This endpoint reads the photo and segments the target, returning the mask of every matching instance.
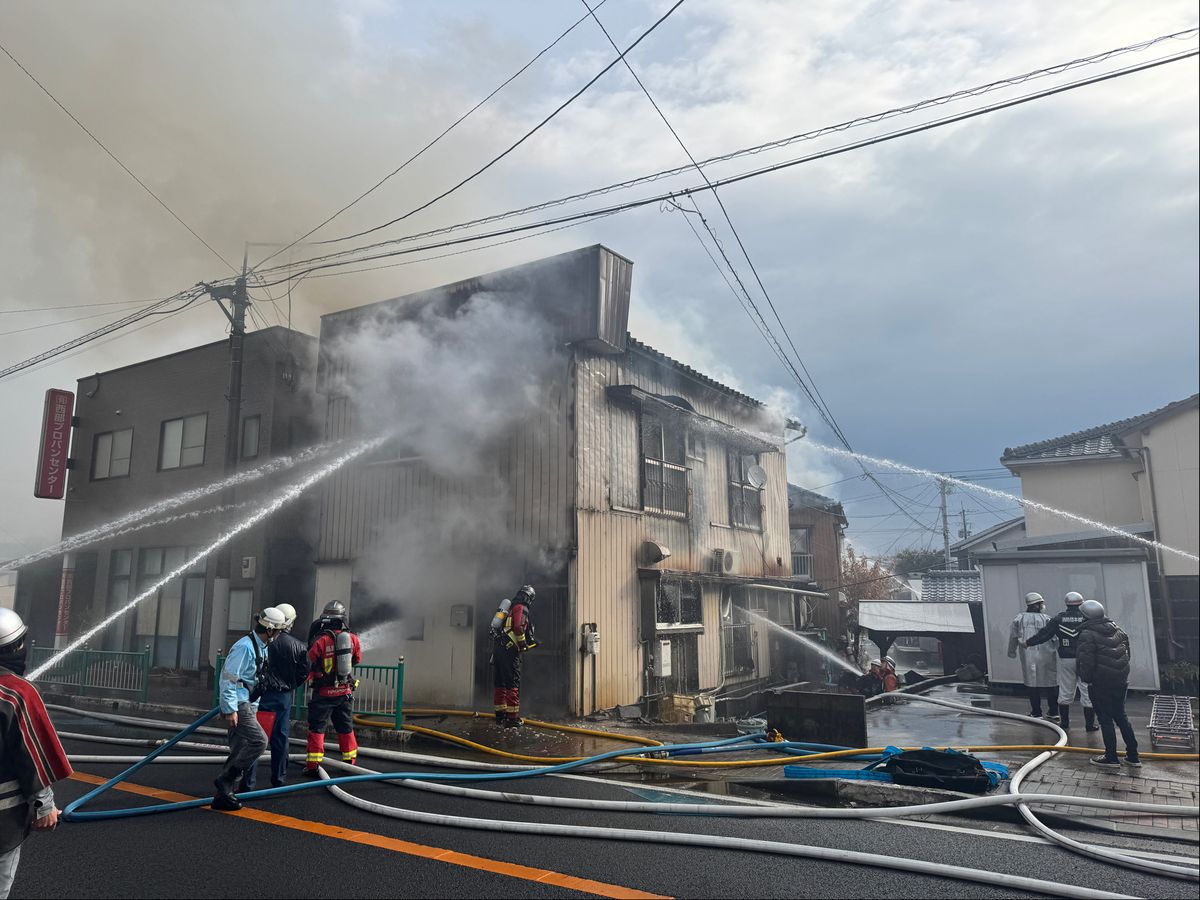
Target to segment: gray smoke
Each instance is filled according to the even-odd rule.
[[[531,567],[548,566],[556,549],[530,545],[515,537],[510,522],[513,484],[502,468],[503,456],[515,440],[535,444],[546,440],[541,421],[554,388],[554,371],[564,357],[556,352],[554,331],[525,293],[485,287],[459,302],[437,293],[415,305],[399,301],[380,305],[329,341],[324,351],[334,376],[327,390],[349,398],[353,419],[398,433],[370,476],[373,486],[400,482],[410,502],[397,516],[378,523],[370,546],[354,563],[356,590],[352,610],[356,628],[365,629],[399,619],[399,628],[378,630],[370,643],[386,647],[417,633],[426,612],[450,602],[476,605],[476,590],[511,592],[510,579],[523,578]],[[487,584],[451,586],[465,570],[484,572]]]

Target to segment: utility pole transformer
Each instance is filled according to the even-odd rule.
[[[231,285],[209,286],[207,290],[230,322],[230,365],[228,386],[224,473],[226,478],[234,474],[238,463],[240,447],[240,423],[246,312],[249,306],[244,273]],[[229,597],[233,550],[232,541],[218,553],[210,629],[209,661],[215,668],[216,652],[223,647],[228,621]],[[232,485],[222,491],[221,505],[228,509],[236,502],[235,489]],[[222,534],[229,526],[229,511],[222,514]],[[228,309],[223,301],[229,301]]]
[[[944,542],[944,551],[945,565],[947,569],[952,568],[951,562],[950,541],[950,532],[948,522],[947,499],[950,489],[949,483],[943,479],[938,479],[939,492],[940,496],[940,507],[942,522],[942,531]]]

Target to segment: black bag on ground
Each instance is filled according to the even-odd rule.
[[[998,779],[992,777],[976,757],[951,750],[940,750],[929,748],[901,751],[896,748],[889,748],[884,758],[870,767],[890,774],[897,784],[982,794],[986,793],[996,786]]]

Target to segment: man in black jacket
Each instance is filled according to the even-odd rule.
[[[290,737],[291,710],[295,690],[306,683],[309,674],[308,647],[290,633],[296,618],[296,611],[290,604],[281,603],[276,606],[284,616],[285,626],[282,632],[267,648],[267,661],[262,695],[257,714],[258,720],[269,740],[271,756],[271,786],[279,787],[286,783]],[[256,765],[247,769],[243,776],[241,787],[243,791],[254,790],[256,781]]]
[[[1116,728],[1120,729],[1126,748],[1126,764],[1135,768],[1141,768],[1135,734],[1124,709],[1130,668],[1129,638],[1106,614],[1103,605],[1094,600],[1087,600],[1080,606],[1085,619],[1080,629],[1077,651],[1077,668],[1080,679],[1090,685],[1090,694],[1099,722],[1105,748],[1105,754],[1091,758],[1091,764],[1108,769],[1120,769],[1116,747]]]
[[[1065,609],[1056,615],[1034,636],[1028,639],[1023,646],[1032,647],[1053,639],[1057,639],[1057,675],[1060,724],[1064,730],[1070,727],[1070,708],[1074,700],[1077,689],[1081,697],[1087,731],[1097,730],[1093,708],[1087,683],[1078,678],[1076,666],[1076,649],[1079,637],[1079,630],[1086,619],[1080,610],[1085,598],[1077,592],[1072,591],[1065,595]]]

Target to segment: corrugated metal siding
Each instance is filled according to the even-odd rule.
[[[689,458],[691,494],[687,519],[612,510],[612,506],[639,507],[641,475],[635,411],[611,403],[604,390],[608,385],[631,384],[649,393],[684,397],[700,414],[739,426],[726,399],[632,353],[606,358],[582,351],[577,353],[576,390],[576,419],[578,439],[578,548],[576,598],[579,622],[596,622],[602,636],[598,662],[596,707],[635,702],[642,692],[641,598],[637,574],[641,542],[651,539],[667,546],[672,554],[666,566],[675,570],[707,572],[714,548],[734,549],[738,555],[736,573],[756,576],[789,574],[786,485],[786,462],[782,453],[764,453],[760,462],[768,472],[763,532],[719,527],[728,521],[725,450],[710,439],[703,462]],[[698,646],[701,687],[712,687],[720,680],[720,589],[714,585],[704,585],[704,631]],[[593,706],[587,676],[585,709]]]

